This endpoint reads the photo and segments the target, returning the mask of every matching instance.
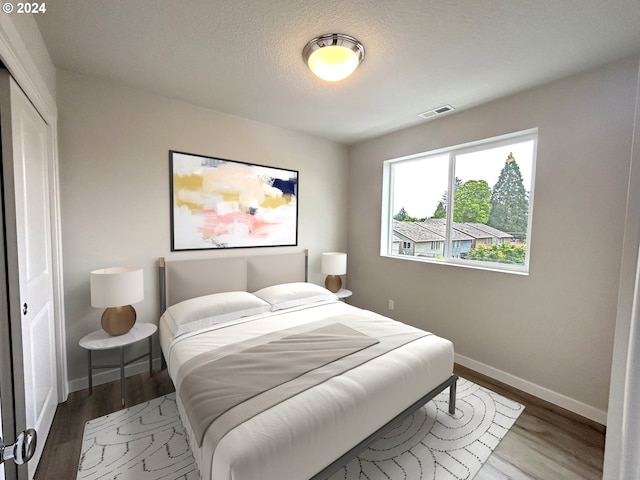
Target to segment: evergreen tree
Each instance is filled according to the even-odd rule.
[[[448,192],[449,191],[445,190],[440,201],[437,206],[432,217],[429,218],[446,218],[446,210],[448,202]],[[463,183],[461,179],[455,176],[453,189],[454,191],[454,196],[457,190],[461,187]]]
[[[490,214],[491,206],[491,190],[485,180],[469,180],[454,192],[454,203],[453,218],[454,222],[473,222],[486,224]]]
[[[410,218],[407,212],[403,206],[398,213],[394,215],[394,217],[393,218],[398,221],[405,221],[409,218]]]
[[[454,196],[457,190],[463,185],[463,183],[461,179],[455,176],[453,189],[454,191]],[[441,202],[443,205],[446,212],[446,208],[448,201],[448,193],[445,189],[445,192],[443,193]]]
[[[446,218],[446,208],[442,201],[441,200],[438,204],[434,213],[430,218],[435,219],[442,219]]]
[[[491,211],[487,225],[511,234],[519,241],[526,241],[528,221],[529,202],[528,193],[525,189],[519,167],[513,155],[510,153],[501,172],[498,180],[493,188],[491,195]]]

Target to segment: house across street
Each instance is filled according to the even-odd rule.
[[[421,222],[408,222],[393,220],[393,254],[432,258],[443,257],[444,251],[446,224],[446,219],[428,219]],[[452,246],[451,257],[456,258],[464,258],[464,254],[480,245],[496,245],[513,241],[514,237],[507,233],[480,223],[464,223],[454,222],[452,228]]]

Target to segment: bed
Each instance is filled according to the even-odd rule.
[[[346,304],[322,287],[308,283],[308,256],[306,251],[292,254],[262,255],[171,261],[159,260],[162,317],[159,323],[160,341],[166,366],[176,387],[178,408],[202,479],[229,480],[326,479],[373,441],[448,387],[450,412],[455,413],[455,391],[457,376],[453,374],[453,346],[450,341],[371,312]]]

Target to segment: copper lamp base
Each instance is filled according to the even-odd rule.
[[[104,312],[101,319],[101,324],[104,331],[113,336],[123,335],[131,330],[135,323],[136,319],[136,311],[131,305],[107,308]]]
[[[325,280],[325,288],[334,293],[338,292],[341,289],[342,285],[341,277],[338,275],[328,275]]]

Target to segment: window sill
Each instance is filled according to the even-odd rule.
[[[406,255],[394,255],[381,253],[381,257],[406,261],[410,261],[433,264],[449,266],[500,273],[513,274],[521,276],[528,276],[529,272],[527,268],[523,266],[514,266],[510,267],[508,264],[504,264],[484,262],[474,262],[454,259],[446,260],[441,260],[424,257],[418,257]]]

